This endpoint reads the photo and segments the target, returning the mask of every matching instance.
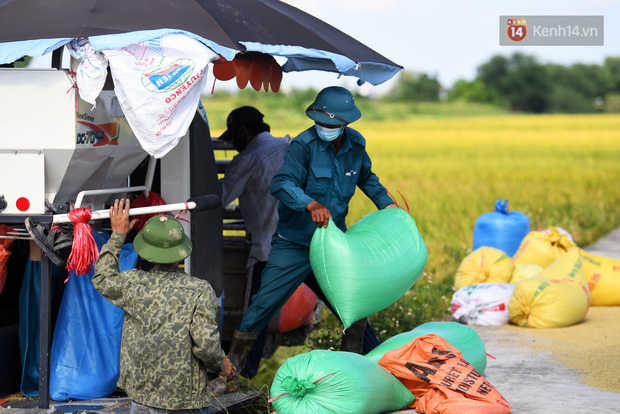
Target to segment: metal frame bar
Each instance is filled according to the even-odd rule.
[[[141,207],[128,210],[131,216],[147,214],[153,214],[165,212],[188,210],[196,208],[196,203],[189,200],[188,202],[171,204],[156,206]],[[109,210],[96,210],[91,213],[92,215],[90,220],[101,220],[109,218]],[[71,220],[68,216],[68,214],[63,214],[59,215],[53,215],[53,222],[58,224],[71,222]]]
[[[43,253],[41,257],[41,277],[40,281],[41,285],[40,294],[40,334],[39,343],[40,347],[39,352],[39,408],[48,409],[50,400],[49,390],[50,368],[51,325],[51,263],[49,258]]]

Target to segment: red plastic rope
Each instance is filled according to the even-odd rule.
[[[409,213],[409,206],[406,200],[402,194],[398,189],[397,191],[403,200],[405,204],[407,212]]]
[[[409,214],[409,206],[406,200],[402,194],[398,189],[397,191],[403,200],[403,203],[404,201],[406,208],[406,210]],[[386,189],[386,193],[394,200],[394,204],[398,207],[401,208],[396,199],[389,191],[389,190]]]
[[[189,209],[189,206],[187,202],[185,202],[185,210],[182,210],[178,213],[173,217],[175,218],[189,223],[189,220],[186,219]]]
[[[71,77],[73,84],[66,93],[68,94],[72,89],[76,89],[75,100],[75,110],[77,113],[78,107],[78,96],[79,90],[76,79],[76,72],[72,71],[68,73],[73,76]]]
[[[72,270],[76,275],[83,275],[90,272],[93,264],[99,254],[97,245],[92,235],[92,227],[88,224],[92,215],[90,208],[78,208],[70,211],[67,215],[74,225],[73,238],[74,236],[71,252],[68,259],[66,268],[70,271]],[[69,276],[65,281],[65,283],[69,280]]]

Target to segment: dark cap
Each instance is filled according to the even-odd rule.
[[[227,118],[227,129],[219,138],[220,140],[229,141],[233,138],[231,130],[233,130],[244,125],[263,122],[264,115],[255,108],[251,106],[243,106],[232,111]]]

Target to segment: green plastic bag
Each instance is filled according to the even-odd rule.
[[[390,208],[371,213],[359,220],[344,234],[331,220],[326,228],[317,228],[312,239],[310,249],[310,260],[313,271],[322,290],[332,305],[346,328],[356,321],[380,311],[390,306],[412,287],[422,273],[427,262],[427,248],[412,217],[405,211],[399,208]]]
[[[368,414],[389,412],[402,409],[414,400],[413,394],[394,376],[376,363],[361,355],[349,352],[315,350],[288,359],[277,371],[270,392],[272,397],[271,401],[278,414],[347,414]]]
[[[421,325],[408,332],[401,333],[387,340],[368,353],[366,357],[377,363],[382,358],[384,354],[407,344],[420,336],[428,334],[435,334],[443,338],[451,345],[457,348],[466,360],[481,374],[485,371],[487,363],[487,356],[485,346],[476,331],[469,326],[456,322],[430,322]]]

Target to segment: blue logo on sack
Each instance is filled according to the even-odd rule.
[[[190,69],[190,65],[180,66],[175,65],[167,71],[162,73],[150,74],[149,79],[155,86],[158,90],[162,90],[166,88],[172,84],[180,77]]]
[[[168,67],[164,69],[157,68],[156,70],[150,73],[146,73],[142,75],[142,83],[147,89],[153,92],[165,92],[178,87],[184,83],[189,77],[194,67],[194,65],[192,61],[188,59],[179,59],[173,63]]]

